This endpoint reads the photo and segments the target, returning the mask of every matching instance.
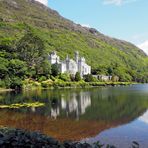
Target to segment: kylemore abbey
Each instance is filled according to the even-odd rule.
[[[59,56],[57,55],[56,51],[53,51],[49,56],[49,60],[51,64],[58,64],[59,69],[60,73],[66,73],[66,72],[71,74],[74,75],[78,72],[79,72],[82,78],[84,75],[91,74],[91,65],[90,67],[87,63],[86,65],[86,62],[84,57],[80,57],[79,54],[79,52],[77,51],[75,52],[75,56],[74,60],[69,58],[68,54],[66,58],[66,59],[62,61],[61,61]]]

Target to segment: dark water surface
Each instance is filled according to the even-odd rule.
[[[20,92],[22,93],[10,92],[0,93],[0,105],[8,104],[23,103],[29,103],[38,102],[45,103],[45,106],[35,108],[35,107],[28,108],[12,109],[0,109],[0,126],[7,126],[12,127],[21,128],[33,131],[39,131],[43,133],[57,138],[62,141],[65,140],[79,140],[86,141],[90,143],[95,142],[99,140],[103,143],[108,143],[113,144],[119,147],[128,147],[133,141],[137,141],[142,148],[148,148],[148,84],[144,84],[142,85],[125,86],[115,87],[89,88],[83,89],[68,89],[46,90],[39,90]]]

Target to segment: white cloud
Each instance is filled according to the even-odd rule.
[[[48,4],[48,0],[35,0],[47,6]]]
[[[140,49],[142,49],[148,56],[148,41],[147,39],[144,43],[137,45]]]
[[[148,109],[140,118],[139,116],[139,120],[147,124],[148,124]]]
[[[104,2],[103,3],[107,5],[108,4],[112,4],[118,6],[120,6],[124,4],[134,2],[138,0],[104,0]]]

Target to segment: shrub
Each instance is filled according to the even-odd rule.
[[[115,75],[113,75],[111,79],[113,82],[118,82],[119,81],[119,77]]]
[[[95,77],[93,77],[92,80],[94,82],[98,82],[99,80]]]
[[[45,76],[41,76],[38,80],[40,82],[45,81],[47,78]]]
[[[64,81],[69,81],[67,82],[71,81],[70,75],[67,73],[62,73],[59,75],[59,79],[63,80]]]
[[[33,81],[32,85],[36,87],[39,87],[41,84],[39,82],[35,81]]]
[[[20,89],[21,88],[23,84],[21,79],[18,77],[14,77],[10,78],[10,83],[11,81],[10,88],[15,89]]]
[[[50,78],[53,82],[54,81],[57,79],[55,77],[51,75]]]
[[[43,81],[41,84],[42,87],[47,88],[53,86],[53,81],[51,80],[46,80],[48,81]]]
[[[84,76],[85,83],[86,82],[93,82],[94,79],[92,75],[90,74],[88,74]]]

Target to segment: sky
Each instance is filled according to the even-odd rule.
[[[100,32],[106,35],[120,39],[128,41],[133,43],[142,49],[148,54],[148,0],[36,0],[51,8],[58,11],[62,16],[69,19],[78,24],[89,27],[94,28],[95,28]]]

